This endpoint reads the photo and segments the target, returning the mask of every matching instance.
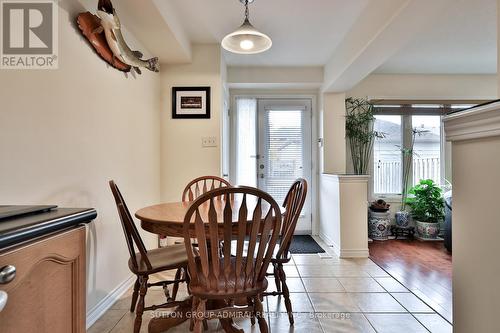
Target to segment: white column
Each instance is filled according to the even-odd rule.
[[[500,241],[500,216],[498,208],[500,181],[500,102],[445,117],[445,128],[447,139],[452,141],[453,175],[453,304],[454,332],[458,333],[477,332],[497,332],[499,327],[500,291],[498,284],[500,273]]]
[[[367,194],[368,176],[358,176],[346,175],[346,159],[345,116],[346,112],[345,105],[345,93],[323,93],[322,98],[322,119],[321,128],[323,140],[323,171],[319,180],[320,237],[342,258],[368,257]]]
[[[322,121],[323,141],[323,173],[340,174],[344,174],[346,171],[346,151],[345,128],[345,93],[323,93],[323,117]]]
[[[367,196],[367,187],[369,177],[364,175],[338,175],[322,174],[320,182],[320,217],[321,221],[320,228],[320,237],[324,240],[327,245],[331,246],[337,255],[342,258],[368,258]]]

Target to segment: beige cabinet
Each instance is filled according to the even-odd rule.
[[[85,227],[81,226],[70,230],[60,232],[26,244],[0,252],[0,271],[8,265],[15,267],[15,276],[12,280],[12,273],[7,279],[11,282],[0,281],[0,291],[7,293],[7,300],[4,308],[0,313],[0,332],[5,333],[45,333],[81,333],[85,332]]]

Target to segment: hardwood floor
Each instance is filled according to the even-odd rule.
[[[370,252],[370,258],[385,270],[397,280],[405,286],[451,323],[452,321],[452,256],[445,249],[442,242],[423,242],[416,240],[412,241],[406,240],[390,240],[383,242],[372,241],[369,246]]]

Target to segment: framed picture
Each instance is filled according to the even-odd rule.
[[[210,119],[210,87],[172,87],[172,118],[177,119]]]

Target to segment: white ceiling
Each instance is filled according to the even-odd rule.
[[[250,18],[253,25],[262,32],[267,34],[273,39],[273,47],[267,52],[257,55],[236,55],[225,51],[225,57],[229,66],[309,66],[324,65],[334,52],[335,48],[342,40],[356,20],[369,0],[256,0],[250,7]],[[171,7],[179,16],[186,32],[193,43],[219,43],[224,36],[237,28],[242,23],[244,8],[238,0],[167,0],[171,2]]]
[[[422,4],[419,18],[430,5],[427,1],[405,0],[256,0],[250,7],[250,18],[255,27],[270,36],[273,41],[273,47],[267,52],[257,55],[236,55],[225,51],[224,55],[229,66],[322,66],[332,59],[342,59],[346,36],[353,31],[364,31],[359,26],[369,26],[368,20],[372,20],[371,13],[383,8],[382,3],[386,3],[398,15],[398,6],[408,3]],[[465,74],[496,73],[497,46],[496,29],[496,0],[435,0],[446,4],[443,14],[440,9],[432,23],[419,29],[417,34],[409,34],[396,48],[396,53],[384,60],[375,72],[380,73]],[[160,2],[168,1],[168,13],[175,17],[187,39],[193,43],[220,43],[223,37],[237,28],[243,21],[243,7],[238,0],[154,0]],[[363,32],[377,38],[378,32]],[[357,52],[370,52],[361,48]],[[429,17],[432,11],[429,7]]]
[[[427,28],[389,60],[377,69],[376,73],[392,73],[397,74],[401,73],[448,74],[479,74],[496,73],[497,61],[497,46],[496,17],[497,13],[496,0],[455,0],[441,16],[439,20]]]

